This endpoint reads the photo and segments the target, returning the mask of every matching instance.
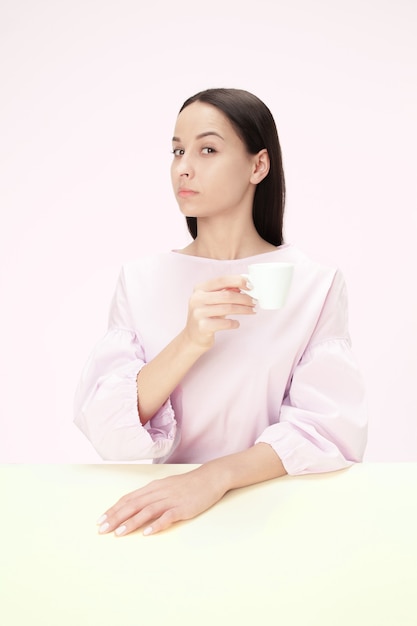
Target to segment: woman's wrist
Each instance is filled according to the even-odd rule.
[[[177,346],[180,355],[181,354],[186,358],[191,358],[193,361],[196,360],[210,349],[210,346],[205,346],[195,342],[189,335],[185,327],[179,334],[176,339],[177,341]]]
[[[182,331],[155,357],[141,368],[137,376],[138,411],[141,423],[146,424],[167,400],[172,392],[195,363],[206,351],[196,346],[188,340],[185,331]]]
[[[282,476],[287,474],[281,460],[270,445],[266,443],[258,443],[247,450],[215,459],[204,464],[197,469],[205,472],[209,480],[216,481],[216,485],[223,494],[230,490],[247,486]]]

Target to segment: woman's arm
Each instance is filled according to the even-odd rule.
[[[225,317],[231,315],[253,315],[255,302],[250,296],[240,292],[241,289],[248,289],[246,279],[241,276],[225,276],[208,281],[196,287],[190,299],[187,319],[185,329],[153,359],[142,368],[137,377],[138,409],[141,423],[146,424],[156,413],[198,359],[214,345],[215,333],[221,330],[231,330],[239,327],[239,321]]]
[[[254,484],[285,475],[286,471],[280,459],[269,444],[259,443],[247,450],[210,461],[191,471],[151,482],[146,486],[128,494],[122,498],[99,518],[99,532],[104,533],[115,531],[115,535],[124,535],[144,526],[143,535],[153,534],[164,530],[176,522],[195,517],[215,504],[230,490]]]
[[[241,276],[223,277],[205,283],[196,288],[190,300],[188,318],[181,333],[150,362],[146,363],[145,349],[131,319],[130,304],[126,289],[125,273],[122,269],[114,294],[108,331],[103,339],[97,344],[83,370],[74,399],[74,421],[90,441],[103,459],[114,461],[126,461],[167,457],[175,440],[176,426],[174,413],[168,397],[192,366],[214,344],[214,335],[216,331],[238,328],[240,322],[224,317],[230,315],[253,314],[253,301],[249,296],[240,292],[240,288],[247,288],[246,281]],[[152,429],[142,428],[152,417]]]

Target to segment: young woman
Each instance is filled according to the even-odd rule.
[[[280,147],[274,120],[268,108],[255,96],[239,89],[210,89],[185,101],[177,118],[173,140],[172,185],[181,211],[186,217],[193,240],[186,248],[152,256],[123,267],[112,304],[108,333],[97,346],[85,368],[76,395],[76,423],[104,459],[121,461],[152,459],[157,462],[202,464],[195,470],[154,482],[122,498],[99,519],[100,531],[122,535],[144,526],[144,535],[161,531],[176,521],[191,518],[212,506],[229,490],[289,474],[317,473],[342,469],[362,459],[366,441],[366,419],[363,383],[350,349],[345,283],[338,270],[315,264],[293,246],[283,243],[282,226],[285,190]],[[280,311],[258,310],[243,275],[251,262],[289,261],[295,265],[288,301]]]

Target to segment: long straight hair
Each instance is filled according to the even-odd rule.
[[[203,102],[216,107],[228,118],[238,135],[244,143],[249,154],[256,154],[263,149],[267,150],[270,161],[270,169],[267,175],[257,186],[255,192],[252,213],[254,225],[259,235],[265,240],[276,246],[283,244],[283,220],[285,201],[285,182],[280,145],[275,121],[268,107],[256,96],[244,90],[236,89],[217,88],[202,91],[187,99],[181,107],[180,112],[194,102]],[[197,238],[197,217],[186,217],[189,231],[193,238]]]

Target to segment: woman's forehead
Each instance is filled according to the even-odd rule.
[[[195,138],[200,135],[206,135],[211,131],[223,138],[232,134],[236,134],[230,122],[225,114],[216,107],[209,104],[197,101],[189,105],[180,112],[176,121],[174,133],[174,138],[183,140],[184,139]]]

